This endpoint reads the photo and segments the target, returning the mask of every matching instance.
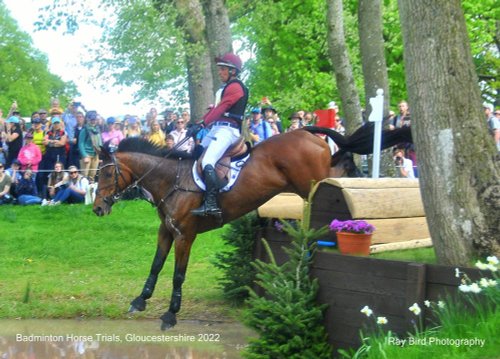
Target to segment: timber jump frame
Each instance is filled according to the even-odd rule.
[[[318,303],[328,305],[324,315],[324,323],[328,331],[329,341],[335,352],[341,348],[357,348],[360,344],[360,330],[373,326],[373,317],[368,318],[359,311],[367,304],[373,311],[375,316],[385,316],[389,322],[383,329],[390,330],[405,339],[408,332],[414,332],[415,325],[419,323],[419,318],[407,309],[417,302],[422,310],[422,324],[433,324],[433,312],[424,305],[425,300],[436,302],[450,296],[457,296],[460,279],[455,276],[455,267],[370,258],[344,255],[326,251],[318,250],[311,268],[311,275],[319,280]],[[282,249],[292,242],[287,235],[271,227],[264,227],[257,236],[255,251],[255,258],[264,261],[269,260],[260,238],[266,238],[278,264],[282,264],[288,258]],[[489,273],[472,268],[459,267],[460,272],[467,274],[474,281],[484,277],[489,277]]]

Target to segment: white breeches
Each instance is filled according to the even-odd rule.
[[[231,127],[225,126],[218,126],[214,125],[210,131],[203,139],[201,145],[207,149],[205,154],[202,160],[202,168],[208,165],[215,167],[216,162],[220,159],[226,150],[239,139],[240,135],[239,130]]]

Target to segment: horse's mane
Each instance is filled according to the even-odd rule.
[[[149,155],[157,157],[170,158],[192,158],[192,154],[182,151],[174,150],[170,150],[164,147],[161,147],[153,143],[146,139],[139,137],[130,137],[125,139],[120,142],[118,147],[117,152],[127,152],[140,153]]]
[[[164,157],[168,154],[168,150],[150,142],[149,140],[139,137],[130,137],[121,141],[118,146],[117,152],[130,152],[147,154],[152,156],[159,157]]]

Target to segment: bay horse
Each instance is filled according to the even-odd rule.
[[[328,177],[355,173],[356,167],[346,151],[364,154],[371,153],[373,141],[373,126],[365,125],[348,138],[331,130],[315,127],[308,127],[271,137],[252,148],[251,155],[231,190],[219,194],[218,199],[222,214],[221,218],[212,216],[201,217],[192,215],[190,211],[201,205],[203,193],[194,182],[192,175],[194,160],[165,156],[165,152],[144,139],[132,138],[123,140],[114,154],[102,147],[101,154],[103,162],[99,170],[98,186],[93,211],[99,216],[110,214],[112,205],[132,186],[140,186],[150,193],[160,219],[157,247],[149,274],[140,295],[131,302],[130,311],[143,311],[146,307],[146,300],[152,297],[158,277],[171,248],[175,242],[175,260],[170,308],[161,317],[161,330],[176,326],[176,314],[181,308],[182,290],[191,248],[197,234],[219,227],[256,209],[274,196],[282,192],[293,192],[307,199],[313,181],[320,181]],[[411,142],[411,133],[408,128],[384,132],[382,139],[383,149],[401,142]],[[324,133],[333,139],[341,150],[332,157],[327,141],[314,134]]]

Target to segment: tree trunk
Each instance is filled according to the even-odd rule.
[[[206,22],[206,31],[209,49],[210,53],[213,82],[214,87],[212,92],[214,93],[218,90],[221,84],[219,79],[217,66],[215,65],[214,58],[228,52],[232,51],[232,38],[230,28],[230,23],[226,6],[224,0],[203,0],[202,3],[204,10]]]
[[[188,71],[188,83],[190,103],[191,118],[196,121],[200,119],[206,112],[208,105],[213,102],[214,93],[213,92],[213,78],[210,64],[214,61],[210,57],[206,33],[206,26],[202,8],[200,1],[196,0],[176,0],[175,5],[179,14],[179,22],[185,31],[186,35],[186,60]]]
[[[361,108],[358,91],[355,85],[352,69],[348,55],[343,26],[343,7],[342,0],[327,0],[328,11],[327,14],[328,40],[329,51],[335,74],[336,81],[339,91],[346,120],[346,132],[351,133],[362,124]]]
[[[439,1],[429,0],[398,0],[403,33],[406,75],[409,100],[412,110],[412,129],[418,153],[421,190],[429,228],[439,263],[467,266],[475,256],[488,254],[500,254],[499,238],[500,228],[500,160],[496,153],[493,141],[487,130],[484,114],[481,108],[481,96],[473,63],[460,0]]]
[[[388,115],[390,101],[389,92],[387,68],[384,50],[384,45],[382,21],[382,9],[381,0],[359,0],[358,9],[358,28],[360,40],[360,49],[365,91],[365,104],[367,114],[371,113],[371,109],[369,105],[369,99],[376,96],[376,89],[381,88],[384,92],[384,117]]]

